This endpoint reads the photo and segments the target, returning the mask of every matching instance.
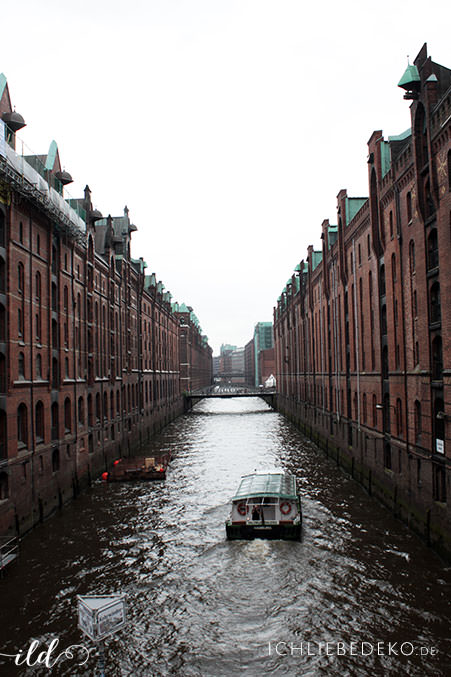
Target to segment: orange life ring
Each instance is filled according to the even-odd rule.
[[[238,504],[237,509],[238,513],[242,516],[245,516],[248,511],[248,506],[246,503],[242,502]]]
[[[280,511],[283,515],[287,515],[291,512],[292,506],[290,503],[286,502],[282,502],[280,505]]]

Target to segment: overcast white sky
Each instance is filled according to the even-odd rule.
[[[132,256],[144,259],[177,300],[193,307],[216,355],[222,342],[244,345],[252,336],[255,322],[272,320],[273,305],[295,266],[304,257],[309,243],[319,248],[321,223],[325,217],[336,223],[336,194],[345,187],[351,196],[367,196],[367,141],[375,129],[382,129],[386,136],[400,133],[410,126],[409,105],[396,86],[407,64],[407,54],[413,60],[425,41],[433,60],[450,67],[449,32],[450,11],[442,0],[396,2],[259,0],[83,0],[26,0],[10,5],[2,23],[0,72],[6,73],[13,103],[28,123],[20,135],[35,153],[46,153],[52,139],[57,141],[62,163],[76,181],[67,188],[73,197],[81,196],[84,186],[89,183],[95,205],[105,214],[121,215],[126,204],[139,231],[133,235]]]

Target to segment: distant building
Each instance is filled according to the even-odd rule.
[[[254,332],[254,357],[255,371],[254,378],[255,376],[254,385],[257,387],[263,383],[260,361],[259,360],[259,355],[261,351],[265,351],[274,347],[273,326],[272,322],[260,322],[255,325]],[[273,365],[272,372],[275,370]],[[274,363],[274,355],[272,359]],[[266,377],[270,375],[269,372]]]
[[[244,359],[245,363],[244,370],[245,384],[254,387],[255,385],[255,362],[254,341],[253,337],[246,345],[244,349]]]
[[[245,367],[245,353],[244,348],[240,348],[227,344],[222,344],[220,351],[220,356],[212,359],[219,363],[218,366],[217,378],[226,383],[231,383],[237,385],[245,385]]]

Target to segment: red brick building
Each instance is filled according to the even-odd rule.
[[[451,306],[451,139],[451,71],[428,58],[426,44],[399,83],[410,103],[411,128],[399,136],[384,138],[381,131],[375,131],[368,142],[369,198],[349,197],[345,189],[338,193],[337,225],[322,222],[322,252],[309,248],[306,260],[301,261],[282,293],[274,313],[278,406],[400,517],[442,553],[451,556],[450,468],[451,454],[451,318],[448,310]]]
[[[265,383],[270,376],[275,375],[276,368],[275,367],[275,352],[274,348],[262,349],[258,354],[258,369],[262,385],[265,385]]]
[[[181,392],[190,392],[210,386],[213,382],[213,363],[212,350],[208,344],[208,337],[203,334],[197,318],[192,308],[183,304],[174,303],[172,307],[179,324],[180,383]]]
[[[62,170],[56,143],[52,142],[47,155],[23,157],[15,152],[15,134],[24,125],[22,117],[13,111],[6,79],[0,74],[0,535],[21,534],[78,493],[80,486],[107,469],[115,457],[127,455],[184,410],[181,395],[179,345],[182,327],[171,305],[171,296],[153,275],[146,275],[145,260],[131,258],[131,234],[136,230],[125,207],[123,216],[103,218],[93,207],[88,186],[82,200],[64,200],[64,187],[72,178]],[[193,329],[191,343],[201,343],[196,358],[197,384],[211,384],[211,348]]]

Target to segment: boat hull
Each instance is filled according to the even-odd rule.
[[[275,539],[299,541],[301,537],[301,523],[293,524],[260,525],[238,524],[233,524],[227,521],[226,526],[226,532],[228,540],[251,540],[255,538],[277,540]]]

